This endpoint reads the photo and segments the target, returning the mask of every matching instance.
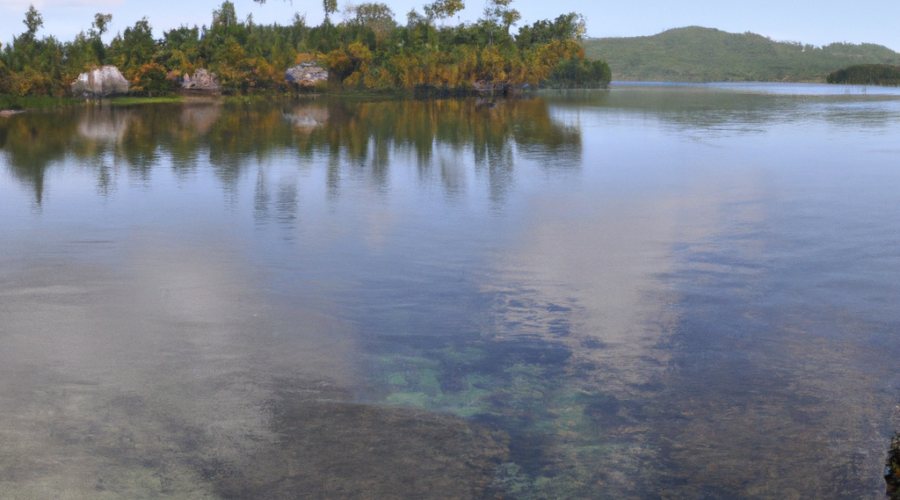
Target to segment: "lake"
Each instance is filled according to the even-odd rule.
[[[900,95],[896,89],[784,84],[614,85],[609,90],[548,92],[511,100],[191,100],[182,104],[81,107],[0,117],[0,499],[149,499],[841,499],[884,498],[883,464],[893,431],[900,426]]]

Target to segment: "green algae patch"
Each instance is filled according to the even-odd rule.
[[[429,408],[431,401],[427,394],[423,392],[402,392],[390,394],[385,400],[388,404],[408,406],[418,408]]]
[[[464,345],[407,351],[406,355],[394,353],[373,357],[370,382],[376,393],[375,401],[388,405],[448,414],[504,431],[510,436],[510,459],[495,467],[487,497],[523,500],[544,500],[568,498],[628,498],[650,490],[645,483],[646,465],[654,460],[645,443],[647,414],[639,395],[605,390],[602,386],[579,376],[562,376],[569,371],[567,352],[556,344],[541,342],[503,343],[485,342],[476,347]]]

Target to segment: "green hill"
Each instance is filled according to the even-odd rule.
[[[692,82],[735,81],[791,81],[824,82],[827,74],[848,66],[858,64],[877,64],[900,65],[900,54],[880,45],[835,43],[822,47],[789,42],[777,42],[753,33],[735,34],[709,28],[687,27],[669,30],[656,35],[644,37],[590,39],[584,42],[586,55],[591,58],[606,60],[611,68],[613,80],[624,81],[669,81]]]

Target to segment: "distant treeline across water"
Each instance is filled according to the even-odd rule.
[[[896,86],[900,86],[900,66],[894,66],[879,64],[861,64],[847,67],[829,74],[826,79],[827,83],[840,84],[875,85]]]

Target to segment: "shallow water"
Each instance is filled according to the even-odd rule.
[[[317,498],[698,499],[883,498],[883,458],[898,419],[900,341],[900,206],[900,95],[772,84],[760,86],[614,86],[611,90],[544,94],[520,100],[197,102],[175,105],[80,108],[0,119],[0,498]]]

